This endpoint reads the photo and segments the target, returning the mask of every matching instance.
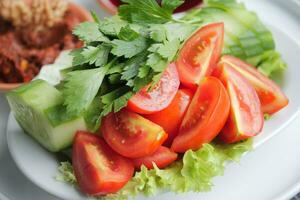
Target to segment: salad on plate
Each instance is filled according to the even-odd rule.
[[[94,22],[84,22],[76,27],[72,33],[84,42],[84,46],[69,53],[63,53],[57,62],[43,71],[37,79],[8,93],[7,97],[14,116],[24,131],[50,152],[67,154],[70,158],[58,166],[57,180],[67,182],[76,187],[89,196],[106,199],[126,199],[142,194],[147,196],[156,194],[161,190],[168,190],[178,193],[193,191],[198,192],[211,190],[213,177],[223,174],[226,161],[237,161],[246,152],[252,149],[252,138],[262,132],[265,121],[288,105],[288,99],[277,84],[286,67],[285,63],[275,48],[275,44],[271,33],[253,12],[247,10],[244,5],[233,0],[205,0],[202,6],[188,12],[181,18],[173,17],[173,11],[184,2],[180,0],[164,0],[159,4],[154,0],[123,0],[124,4],[119,7],[117,15],[100,20],[93,12]]]

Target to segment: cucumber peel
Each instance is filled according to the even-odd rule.
[[[42,80],[35,80],[35,81],[11,91],[7,94],[7,98],[13,113],[16,119],[26,133],[33,137],[36,140],[44,147],[51,152],[57,152],[68,147],[72,144],[74,135],[77,130],[87,130],[83,117],[68,116],[65,111],[62,105],[63,101],[62,94],[53,86]]]

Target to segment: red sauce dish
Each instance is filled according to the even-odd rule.
[[[0,51],[0,91],[7,91],[15,88],[26,82],[28,82],[38,74],[42,66],[44,65],[53,63],[57,56],[64,50],[77,48],[83,45],[76,37],[72,35],[72,29],[78,24],[84,21],[92,21],[93,19],[88,10],[74,3],[69,3],[67,10],[65,12],[62,22],[55,25],[42,31],[31,31],[29,27],[24,29],[16,28],[9,22],[0,17],[0,44],[1,42]],[[27,0],[26,2],[31,2]]]

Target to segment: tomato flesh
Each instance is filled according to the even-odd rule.
[[[176,65],[178,70],[180,81],[182,84],[189,88],[197,88],[197,86],[200,82],[203,77],[208,76],[212,73],[221,55],[222,50],[223,46],[224,36],[224,23],[214,23],[205,26],[200,29],[188,39],[179,53],[179,57],[176,62]]]
[[[174,152],[169,149],[169,148],[162,146],[160,147],[159,147],[157,151],[153,154],[149,156],[144,157],[135,159],[132,160],[134,165],[136,169],[140,169],[142,165],[143,165],[149,169],[153,169],[154,168],[153,164],[154,162],[156,166],[161,169],[164,168],[172,163],[176,160],[178,155]]]
[[[128,109],[134,112],[141,114],[151,114],[162,110],[166,108],[171,102],[175,96],[180,84],[177,70],[174,63],[169,65],[165,72],[163,74],[160,80],[151,91],[148,91],[149,86],[144,88],[136,94],[129,100],[127,105]]]
[[[180,125],[188,107],[193,96],[193,92],[191,90],[187,89],[179,89],[175,97],[169,106],[163,110],[159,112],[149,115],[145,115],[146,118],[159,125],[165,130],[168,135],[168,137],[164,144],[166,146],[171,146],[173,140],[176,136],[178,133]]]
[[[226,87],[230,98],[231,104],[231,110],[227,122],[220,135],[221,140],[227,143],[231,143],[240,141],[256,135],[261,132],[264,122],[263,115],[259,98],[255,90],[246,78],[245,78],[236,70],[226,63],[221,63],[217,70],[216,74],[220,79]]]
[[[77,132],[75,138],[73,148],[72,159],[75,175],[79,185],[79,187],[85,194],[92,195],[103,195],[116,192],[120,190],[131,178],[134,172],[134,167],[132,163],[129,159],[123,157],[115,152],[106,144],[104,140],[97,136],[87,132]]]
[[[223,127],[227,119],[229,113],[230,107],[230,101],[226,90],[221,81],[216,78],[212,77],[205,77],[200,83],[198,88],[184,117],[178,135],[174,140],[171,147],[172,151],[183,153],[190,149],[196,150],[201,147],[205,143],[209,143],[216,137]]]
[[[114,150],[125,157],[132,158],[137,158],[147,156],[153,154],[162,144],[168,137],[163,128],[138,114],[132,112],[127,110],[123,110],[117,113],[111,113],[107,116],[103,118],[101,129],[102,134],[105,140],[110,146]]]
[[[277,112],[283,108],[288,105],[289,100],[288,99],[277,84],[266,76],[261,73],[256,69],[250,65],[235,57],[226,55],[221,58],[221,62],[227,63],[229,65],[242,74],[250,83],[255,89],[259,97],[261,104],[263,112],[269,114],[273,114]]]

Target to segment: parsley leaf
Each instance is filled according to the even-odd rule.
[[[87,109],[90,105],[97,94],[101,85],[108,68],[107,66],[99,68],[84,70],[73,71],[68,73],[65,82],[63,90],[63,95],[65,100],[64,104],[67,108],[67,112],[70,114],[78,115]]]
[[[88,108],[84,114],[84,118],[89,130],[93,132],[97,131],[100,125],[101,113],[103,105],[102,104],[101,100],[99,96],[96,96],[89,107]]]
[[[113,47],[111,53],[119,57],[123,56],[126,58],[130,58],[144,51],[148,48],[148,42],[146,38],[140,36],[136,39],[131,41],[127,41],[116,39],[112,41]]]
[[[86,63],[84,56],[83,57],[82,53],[84,49],[85,48],[77,48],[79,49],[75,49],[70,52],[70,54],[73,58],[72,63],[73,66],[78,66],[83,64]]]
[[[181,42],[185,41],[186,37],[187,39],[195,29],[195,26],[189,25],[191,24],[177,23],[168,23],[164,24],[158,24],[150,25],[149,30],[151,39],[152,39],[157,42],[164,42],[167,40],[171,41],[175,40],[175,39],[180,41]]]
[[[111,67],[107,73],[108,74],[121,73],[122,72],[124,67],[124,63],[117,63],[115,64]]]
[[[162,0],[162,8],[171,13],[173,13],[176,8],[180,6],[180,5],[184,3],[184,1],[182,0]]]
[[[144,78],[149,74],[150,70],[150,66],[148,65],[144,65],[139,68],[138,77],[140,78]]]
[[[189,24],[183,23],[166,23],[168,24],[164,24],[163,26],[166,31],[166,35],[168,40],[171,41],[178,39],[179,40],[182,42],[183,42],[192,34],[196,27]]]
[[[71,72],[67,73],[62,90],[64,97],[64,101],[68,114],[78,115],[83,114],[90,130],[95,131],[101,122],[101,118],[111,112],[117,112],[126,106],[129,98],[145,86],[150,85],[153,87],[159,80],[169,62],[173,61],[177,53],[180,46],[190,32],[190,26],[181,27],[178,21],[172,19],[172,14],[175,8],[183,2],[180,0],[163,0],[160,5],[154,0],[124,0],[125,5],[121,5],[119,15],[100,20],[93,12],[94,22],[84,22],[75,28],[74,33],[76,35],[85,42],[85,47],[71,51],[73,58],[73,67]]]
[[[118,36],[119,32],[120,32],[121,28],[127,26],[128,24],[127,22],[120,19],[118,15],[112,17],[104,19],[105,20],[100,21],[99,26],[99,28],[103,34],[111,36]]]
[[[145,53],[141,53],[130,59],[124,64],[124,68],[122,74],[122,80],[126,80],[128,81],[138,75],[140,66],[143,65],[144,61],[146,57],[146,55]]]
[[[167,64],[167,60],[165,59],[157,53],[153,53],[149,55],[147,60],[146,64],[152,68],[154,72],[160,72],[164,71],[165,67],[166,69]]]
[[[149,29],[150,33],[150,38],[157,42],[164,42],[167,38],[167,32],[164,26],[160,25],[160,24],[158,25],[154,24],[156,25],[151,25]]]
[[[157,50],[157,53],[163,57],[164,58],[168,60],[168,62],[171,62],[174,58],[178,51],[180,46],[180,41],[177,39],[173,39],[175,40],[165,42],[162,46],[161,44]]]
[[[174,20],[172,16],[174,9],[183,3],[183,1],[177,0],[163,0],[162,3],[162,7],[158,4],[156,0],[124,0],[122,1],[127,4],[119,6],[118,12],[120,17],[125,20],[132,23],[148,24],[157,24],[166,23]]]
[[[102,44],[96,47],[92,46],[87,46],[86,49],[85,47],[81,53],[83,57],[85,60],[81,62],[87,63],[91,64],[89,65],[95,64],[96,67],[105,66],[103,65],[107,64],[108,57],[111,47]]]
[[[127,103],[130,98],[133,94],[128,87],[125,86],[117,89],[111,92],[106,94],[101,97],[101,102],[102,102],[104,106],[103,108],[102,115],[104,116],[113,111],[116,112],[120,111],[123,108],[127,106]]]
[[[126,26],[121,28],[121,29],[118,35],[119,39],[127,41],[132,41],[138,38],[139,36],[139,34],[135,31],[132,29],[131,29],[129,25]]]
[[[93,22],[85,22],[76,26],[73,32],[74,36],[75,35],[82,40],[87,43],[94,42],[105,42],[109,41],[109,39],[101,33],[101,32],[97,23]]]
[[[114,110],[113,110],[115,113],[120,111],[123,108],[127,106],[128,100],[132,97],[133,93],[130,91],[124,94],[114,101]]]

